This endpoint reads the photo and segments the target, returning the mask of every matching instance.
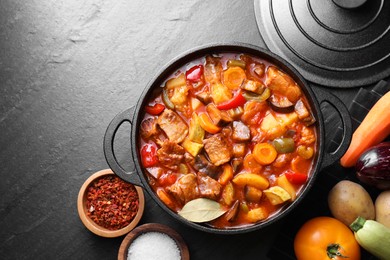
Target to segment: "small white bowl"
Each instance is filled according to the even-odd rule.
[[[167,235],[174,240],[177,245],[178,249],[180,250],[181,260],[189,260],[190,256],[188,248],[185,242],[181,236],[173,229],[167,226],[161,224],[155,223],[150,223],[139,226],[126,235],[121,244],[118,253],[118,260],[127,260],[128,250],[132,242],[138,237],[143,234],[150,232],[157,232],[162,233]]]

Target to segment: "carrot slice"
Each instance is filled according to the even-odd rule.
[[[203,113],[199,115],[199,123],[202,128],[206,131],[212,134],[218,133],[218,132],[222,129],[214,124],[213,123],[209,117],[206,113]]]
[[[229,89],[234,90],[238,89],[246,78],[246,76],[245,72],[242,68],[238,67],[229,67],[223,74],[223,81],[224,85],[228,87]]]
[[[267,143],[257,143],[253,149],[253,154],[255,159],[258,163],[262,165],[266,165],[270,164],[275,160],[277,156],[277,152],[276,150],[271,144]]]
[[[353,134],[351,142],[347,151],[340,160],[340,164],[344,167],[353,167],[356,163],[362,153],[369,148],[379,143],[385,139],[390,133],[390,91],[389,91],[377,101],[374,105],[370,110],[364,119],[358,127]]]

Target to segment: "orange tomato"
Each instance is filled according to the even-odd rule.
[[[300,228],[295,237],[294,242],[294,248],[295,254],[298,260],[345,260],[345,259],[352,260],[360,260],[360,248],[351,230],[345,225],[337,219],[329,217],[317,217],[308,221]]]

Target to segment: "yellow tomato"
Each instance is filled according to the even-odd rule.
[[[298,260],[343,260],[347,259],[350,260],[360,260],[360,248],[351,230],[345,225],[337,219],[329,217],[317,217],[308,221],[303,225],[295,236],[294,247],[295,254]]]

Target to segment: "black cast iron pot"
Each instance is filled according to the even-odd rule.
[[[350,142],[352,134],[351,119],[348,111],[344,104],[335,96],[326,92],[318,90],[314,93],[308,84],[295,68],[280,57],[264,49],[251,45],[240,43],[234,43],[226,44],[222,43],[203,46],[189,51],[174,59],[165,66],[161,70],[148,84],[139,99],[137,105],[126,110],[118,114],[110,123],[106,131],[104,138],[104,151],[107,162],[112,170],[121,178],[135,185],[140,186],[146,189],[155,202],[173,217],[179,221],[187,225],[200,230],[213,233],[228,234],[232,234],[243,233],[260,229],[271,224],[284,217],[299,204],[311,188],[316,179],[316,175],[323,169],[338,160],[345,152]],[[148,99],[153,91],[160,87],[164,80],[179,68],[191,61],[209,54],[227,53],[246,53],[269,61],[276,65],[289,75],[298,83],[310,104],[314,116],[316,120],[317,140],[317,152],[311,175],[307,183],[295,201],[285,206],[281,211],[262,222],[246,227],[223,229],[217,229],[205,224],[193,223],[183,218],[171,210],[158,198],[149,185],[140,160],[139,147],[139,127],[144,113],[143,109]],[[319,105],[325,102],[331,104],[336,110],[340,116],[343,126],[343,136],[342,141],[337,150],[331,153],[325,152],[325,138],[324,121]],[[130,172],[123,169],[116,159],[113,149],[114,138],[118,128],[125,122],[129,122],[131,126],[130,138],[134,165]]]

